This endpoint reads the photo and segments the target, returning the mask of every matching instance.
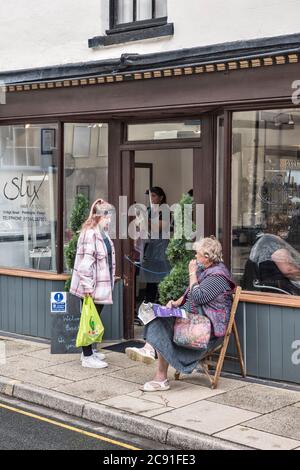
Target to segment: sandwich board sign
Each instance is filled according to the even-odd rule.
[[[67,293],[65,292],[51,292],[51,313],[66,313],[67,311]]]

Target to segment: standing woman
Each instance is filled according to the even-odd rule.
[[[100,315],[104,305],[113,303],[112,294],[114,285],[115,271],[115,252],[113,243],[108,234],[108,228],[111,220],[112,206],[102,199],[97,199],[92,205],[89,216],[82,227],[78,242],[75,263],[72,276],[70,292],[82,299],[86,296],[92,297]],[[103,360],[105,358],[104,354],[93,351],[92,345],[82,348],[83,352],[81,358],[83,367],[94,368],[104,368],[108,366]]]

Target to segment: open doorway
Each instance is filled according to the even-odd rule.
[[[145,206],[149,208],[151,204],[151,188],[156,187],[161,188],[166,196],[166,203],[170,206],[179,202],[182,196],[193,189],[193,171],[194,153],[193,149],[162,149],[160,150],[146,150],[134,152],[134,202]],[[135,272],[133,277],[135,324],[137,325],[135,329],[135,337],[140,336],[142,332],[138,325],[137,314],[140,304],[144,301],[159,302],[158,286],[171,269],[165,252],[168,246],[169,240],[159,240],[151,241],[145,240],[143,247],[140,253],[140,267],[135,268]]]

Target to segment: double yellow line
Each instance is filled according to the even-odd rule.
[[[128,450],[142,450],[135,447],[125,443],[108,438],[97,434],[82,430],[78,428],[61,423],[57,421],[52,420],[42,416],[27,412],[23,410],[6,405],[0,403],[0,408],[26,416],[40,421],[45,422],[58,427],[75,432],[94,439],[111,444],[124,448]]]

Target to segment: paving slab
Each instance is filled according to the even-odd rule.
[[[140,385],[144,384],[146,380],[151,380],[154,374],[155,370],[155,365],[147,365],[142,363],[134,362],[129,360],[127,364],[130,364],[130,367],[122,370],[122,369],[116,372],[111,374],[111,376],[117,378],[136,383]]]
[[[237,379],[233,379],[222,377],[220,377],[217,390],[219,390],[223,392],[241,388],[247,386],[248,382],[241,380]],[[183,374],[180,377],[180,381],[184,381],[184,382],[192,384],[210,388],[210,383],[207,377],[202,373],[197,372],[193,372],[193,373],[189,375]]]
[[[155,365],[148,365],[141,363],[137,363],[132,361],[128,361],[133,365],[131,367],[118,371],[109,375],[112,377],[117,378],[142,385],[146,382],[152,380],[155,372]],[[174,373],[170,370],[168,374],[169,379],[174,379]]]
[[[77,382],[64,386],[59,386],[55,389],[66,394],[82,398],[91,402],[99,403],[104,400],[120,395],[123,395],[135,391],[139,388],[139,385],[114,378],[112,378],[107,375],[101,376],[100,374],[98,377]]]
[[[174,409],[164,405],[134,397],[129,395],[121,395],[102,402],[101,403],[108,406],[126,411],[143,416],[152,417],[159,415],[165,412],[171,411]]]
[[[79,381],[96,377],[104,375],[110,372],[113,372],[119,370],[117,367],[110,366],[106,368],[101,369],[83,368],[80,361],[79,361],[65,363],[64,364],[52,365],[42,368],[39,371],[50,376],[54,376],[63,378],[67,379],[72,382]]]
[[[189,384],[179,381],[171,381],[170,383],[171,387],[170,390],[163,392],[157,392],[149,393],[141,391],[134,392],[130,394],[130,396],[153,402],[159,404],[163,406],[168,406],[174,408],[178,408],[216,395],[223,392],[216,390],[212,390],[207,387],[202,387],[197,385]]]
[[[0,375],[8,375],[10,371],[21,371],[36,370],[47,367],[47,366],[51,366],[51,362],[45,360],[33,358],[22,355],[12,356],[7,359],[5,365],[0,366]]]
[[[39,350],[44,350],[42,349],[48,348],[48,346],[43,344],[24,341],[4,340],[3,338],[3,341],[5,341],[5,353],[7,358],[14,356],[22,355],[26,353]]]
[[[102,349],[101,351],[106,357],[106,362],[110,365],[116,366],[120,369],[125,369],[138,366],[137,365],[137,363],[128,359],[128,358],[125,354],[121,353],[113,352],[106,352],[108,351]]]
[[[167,413],[160,416],[156,416],[155,419],[171,424],[177,425],[180,423],[181,427],[211,435],[259,416],[258,414],[240,409],[204,400],[184,407],[183,407]]]
[[[252,420],[242,425],[255,429],[267,432],[281,436],[293,439],[300,441],[300,408],[293,406],[289,406]]]
[[[80,361],[80,354],[52,354],[50,353],[50,349],[48,346],[47,348],[40,350],[36,351],[32,351],[25,354],[26,357],[31,357],[37,359],[42,359],[53,364],[67,363],[68,362]]]
[[[232,406],[260,413],[269,413],[300,401],[300,392],[296,392],[288,390],[256,384],[252,384],[245,387],[230,391],[221,395],[208,399],[214,402]]]
[[[234,442],[248,446],[253,447],[260,450],[290,450],[294,449],[299,446],[300,442],[292,439],[286,438],[269,433],[260,431],[253,429],[248,428],[244,426],[236,426],[226,430],[219,433],[215,434],[215,436],[229,441]]]
[[[71,384],[72,382],[69,380],[58,377],[52,376],[39,372],[31,370],[25,370],[19,369],[15,371],[11,371],[8,377],[12,379],[18,380],[20,382],[34,385],[50,389],[54,389],[59,386]],[[0,369],[0,375],[2,372]]]

